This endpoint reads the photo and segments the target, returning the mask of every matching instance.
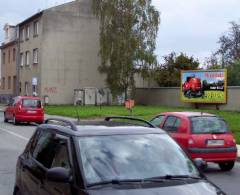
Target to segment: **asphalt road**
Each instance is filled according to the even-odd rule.
[[[31,136],[35,130],[36,126],[32,124],[27,126],[27,124],[15,126],[10,123],[3,123],[3,116],[0,111],[0,195],[11,195],[13,190],[14,183],[15,177],[15,169],[16,161],[18,156],[23,150],[28,140]],[[230,172],[223,172],[214,164],[210,164],[208,168],[205,172],[208,178],[220,187],[229,195],[240,195],[240,163],[236,163],[234,169]]]

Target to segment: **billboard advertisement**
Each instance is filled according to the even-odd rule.
[[[220,69],[216,70],[202,70],[182,71],[181,74],[181,101],[185,102],[194,103],[227,103],[227,70],[223,69],[219,70]]]

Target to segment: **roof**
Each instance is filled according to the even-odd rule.
[[[17,98],[26,99],[42,99],[40,97],[34,96],[16,96]]]
[[[75,122],[71,121],[67,125],[63,120],[62,124],[60,120],[60,125],[56,123],[54,124],[48,123],[50,124],[44,124],[40,126],[44,129],[47,127],[50,129],[56,129],[63,133],[68,134],[74,136],[90,136],[97,135],[95,136],[106,135],[128,135],[133,134],[131,135],[138,134],[166,134],[164,130],[162,130],[159,128],[154,128],[148,127],[126,122],[114,121],[107,121],[104,120],[100,121],[87,121]],[[72,123],[77,128],[73,129],[69,128]]]
[[[11,41],[7,43],[2,43],[2,46],[1,44],[0,49],[4,49],[15,44],[17,44],[16,38],[15,40]]]
[[[76,1],[71,1],[69,2],[55,6],[42,10],[27,18],[23,21],[18,24],[18,26],[21,26],[31,21],[36,19],[42,15],[42,14],[48,10],[49,10],[53,8],[61,7],[75,2]]]
[[[77,135],[80,136],[88,136],[99,135],[97,136],[104,135],[126,135],[145,134],[161,134],[166,133],[164,131],[158,128],[153,128],[137,126],[112,126],[112,127],[101,125],[103,126],[87,126],[79,125],[78,128]]]
[[[41,11],[31,16],[18,24],[18,26],[21,26],[29,22],[30,21],[31,21],[41,16],[43,12],[44,11]]]
[[[203,116],[216,116],[216,115],[208,113],[202,112],[166,112],[164,113],[160,113],[163,114],[170,114],[168,115],[172,114],[178,116],[192,117]]]

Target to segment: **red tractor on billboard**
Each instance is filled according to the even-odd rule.
[[[186,79],[186,80],[183,85],[182,89],[183,89],[184,96],[188,98],[204,97],[204,92],[201,80],[200,78],[196,78],[195,75],[191,75],[193,76],[188,76]]]

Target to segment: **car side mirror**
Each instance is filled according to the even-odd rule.
[[[53,167],[55,168],[48,169],[47,174],[47,178],[49,181],[63,183],[67,183],[71,182],[71,175],[70,170],[67,169],[62,167]]]
[[[207,166],[206,160],[205,162],[202,158],[196,158],[193,160],[195,164],[200,170],[204,170]]]

